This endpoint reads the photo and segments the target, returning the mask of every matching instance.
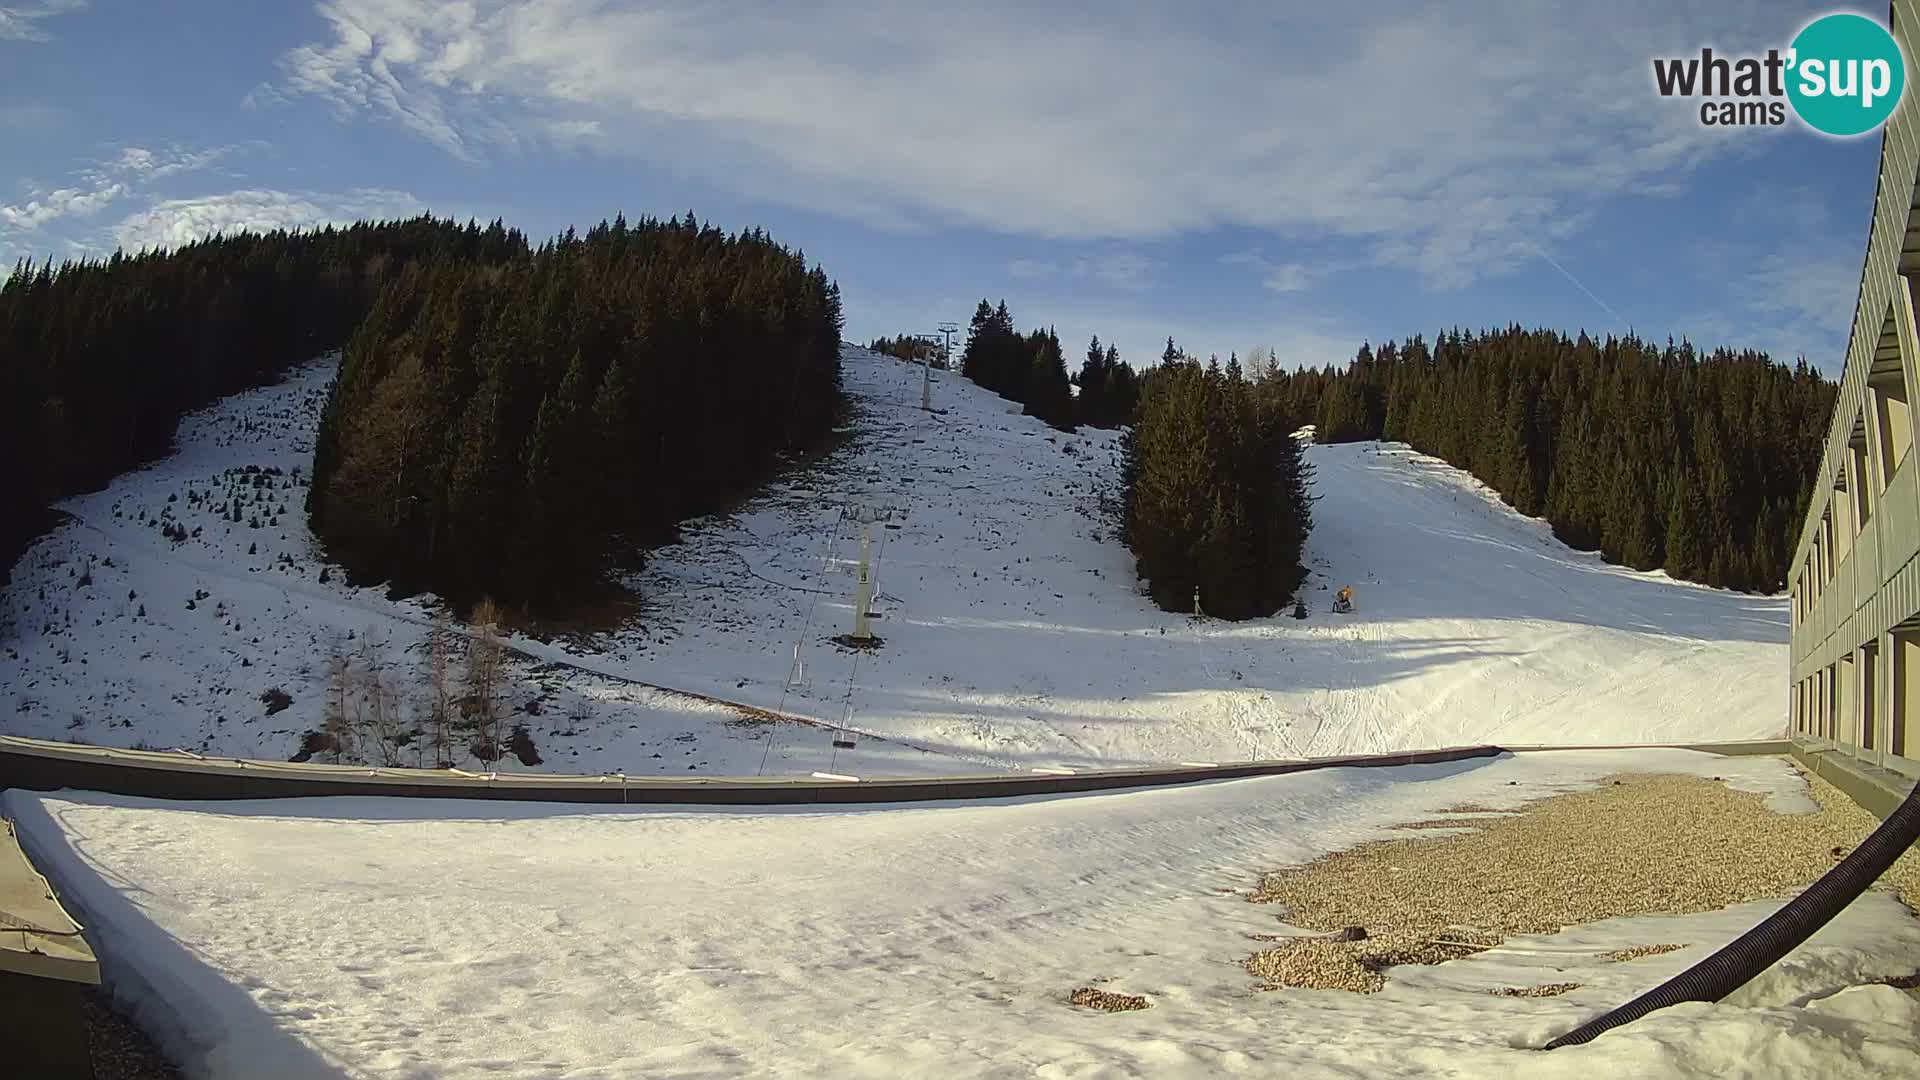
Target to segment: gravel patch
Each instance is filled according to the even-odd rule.
[[[1399,830],[1456,829],[1476,829],[1487,823],[1485,819],[1461,818],[1446,818],[1442,819],[1427,819],[1396,824],[1390,827]]]
[[[1807,775],[1819,814],[1781,814],[1766,807],[1766,796],[1690,775],[1629,774],[1606,778],[1597,788],[1535,800],[1520,813],[1477,820],[1471,829],[1440,837],[1404,837],[1372,842],[1266,875],[1252,900],[1281,905],[1283,921],[1302,929],[1328,931],[1356,925],[1367,928],[1368,939],[1351,943],[1311,939],[1286,940],[1243,961],[1248,971],[1269,985],[1373,992],[1384,986],[1383,970],[1400,963],[1440,963],[1494,945],[1510,935],[1554,933],[1569,926],[1629,915],[1713,911],[1741,902],[1791,895],[1825,872],[1879,823],[1825,781]],[[1920,906],[1920,852],[1908,852],[1876,887],[1896,889],[1910,907]]]
[[[1601,959],[1611,962],[1624,962],[1650,955],[1658,955],[1676,951],[1687,947],[1683,944],[1666,943],[1631,947],[1604,954]]]
[[[88,1042],[94,1080],[182,1080],[182,1073],[164,1057],[145,1032],[115,1008],[109,997],[96,989],[89,989],[82,997],[88,1028]]]
[[[1524,988],[1512,987],[1503,987],[1491,989],[1488,993],[1496,996],[1516,998],[1541,998],[1557,996],[1579,988],[1584,984],[1571,982],[1543,984]]]
[[[1419,940],[1397,935],[1350,942],[1318,937],[1289,938],[1245,960],[1247,971],[1264,980],[1268,988],[1288,987],[1373,993],[1385,988],[1385,969],[1402,964],[1438,964],[1490,948],[1492,944],[1476,945],[1450,939],[1446,941]]]
[[[1107,1012],[1135,1011],[1149,1008],[1151,1004],[1145,996],[1107,991],[1088,986],[1082,986],[1072,991],[1069,997],[1070,1004]]]

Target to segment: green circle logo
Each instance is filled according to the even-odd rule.
[[[1846,137],[1870,132],[1885,122],[1901,99],[1905,82],[1904,59],[1899,45],[1885,27],[1862,15],[1836,12],[1810,22],[1793,40],[1789,57],[1788,97],[1796,113],[1811,127],[1828,135]]]

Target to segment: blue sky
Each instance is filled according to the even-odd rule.
[[[1838,371],[1871,218],[1879,136],[1832,141],[1802,127],[1705,129],[1694,105],[1655,96],[1652,57],[1765,52],[1830,5],[1762,2],[1456,3],[986,3],[435,0],[0,0],[0,260],[178,243],[210,229],[301,225],[416,212],[504,218],[538,237],[612,215],[696,213],[726,228],[760,225],[825,265],[845,292],[850,339],[966,321],[979,297],[1006,298],[1021,326],[1051,322],[1076,349],[1095,331],[1137,363],[1156,357],[1167,334],[1200,354],[1272,346],[1284,364],[1344,361],[1362,340],[1513,322],[1755,347]]]

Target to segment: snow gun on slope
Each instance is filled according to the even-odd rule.
[[[1718,1002],[1784,957],[1856,899],[1920,838],[1920,785],[1916,785],[1904,801],[1849,855],[1781,909],[1725,947],[1652,990],[1545,1044],[1545,1050],[1586,1043],[1607,1031],[1673,1005],[1691,1001]]]
[[[1343,586],[1335,595],[1331,611],[1335,613],[1350,613],[1352,609],[1353,590],[1351,586]]]

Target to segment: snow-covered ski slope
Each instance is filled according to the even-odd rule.
[[[1283,616],[1238,625],[1162,613],[1140,594],[1130,560],[1099,503],[1117,480],[1118,437],[1106,432],[1057,433],[961,378],[936,373],[935,415],[918,409],[921,369],[851,348],[845,355],[846,381],[864,413],[852,448],[809,479],[782,484],[744,513],[691,530],[686,544],[661,552],[642,588],[676,619],[677,635],[646,653],[659,680],[839,722],[852,686],[852,725],[988,765],[1046,766],[1307,756],[1479,742],[1627,743],[1769,737],[1784,729],[1785,600],[1728,593],[1614,567],[1560,544],[1543,523],[1521,517],[1470,476],[1402,446],[1367,444],[1311,448],[1317,478],[1308,620]],[[875,527],[883,649],[856,656],[823,640],[849,628],[856,526],[839,520],[838,500],[906,509],[898,528]],[[782,691],[796,641],[811,685]],[[1355,587],[1354,614],[1328,614],[1333,588]],[[821,572],[829,544],[842,572]]]
[[[1723,1002],[1666,1009],[1581,1046],[1544,1054],[1530,1049],[1692,965],[1778,908],[1778,899],[1695,915],[1647,915],[1510,938],[1502,947],[1432,967],[1394,966],[1381,993],[1260,989],[1238,961],[1264,946],[1251,935],[1287,933],[1279,908],[1246,902],[1262,871],[1395,833],[1390,826],[1463,803],[1507,808],[1624,770],[1708,774],[1805,804],[1805,786],[1782,760],[1658,751],[1571,751],[1397,769],[1351,769],[1082,797],[869,808],[591,808],[432,800],[330,799],[192,804],[77,793],[6,792],[0,805],[95,941],[113,991],[200,1077],[243,1078],[1020,1077],[1192,1076],[1565,1078],[1912,1077],[1920,1067],[1920,998],[1871,980],[1910,973],[1920,961],[1920,923],[1889,893],[1866,894],[1777,966]],[[1067,994],[1085,984],[1148,997],[1148,1010],[1105,1015],[1068,1005]],[[1497,997],[1489,990],[1577,982],[1560,997]],[[1661,942],[1687,948],[1612,964],[1608,951]]]
[[[933,372],[935,413],[920,410],[921,368],[847,346],[843,378],[857,410],[845,444],[822,461],[799,467],[733,513],[693,523],[633,581],[645,600],[638,619],[589,643],[516,642],[526,650],[510,700],[552,770],[643,774],[836,771],[868,775],[1306,756],[1467,743],[1626,743],[1768,737],[1784,729],[1785,601],[1721,592],[1614,567],[1567,549],[1459,470],[1392,444],[1313,447],[1317,495],[1308,617],[1230,624],[1159,612],[1141,593],[1110,516],[1119,445],[1113,432],[1057,433],[954,374]],[[321,716],[330,637],[379,644],[395,684],[417,689],[431,597],[398,602],[328,575],[301,513],[315,422],[331,367],[321,362],[275,386],[239,395],[182,422],[176,455],[62,506],[74,518],[22,558],[0,610],[0,730],[15,734],[284,759]],[[893,515],[872,527],[880,649],[855,653],[830,640],[850,630],[861,517]],[[654,688],[682,689],[853,728],[858,748],[836,751],[820,728],[752,723],[724,706]],[[1328,614],[1332,588],[1355,587],[1353,614]],[[294,702],[271,716],[259,695],[277,686]],[[167,539],[154,518],[187,526],[185,540]],[[243,522],[231,521],[231,499],[244,490]],[[248,467],[279,470],[256,486]]]

